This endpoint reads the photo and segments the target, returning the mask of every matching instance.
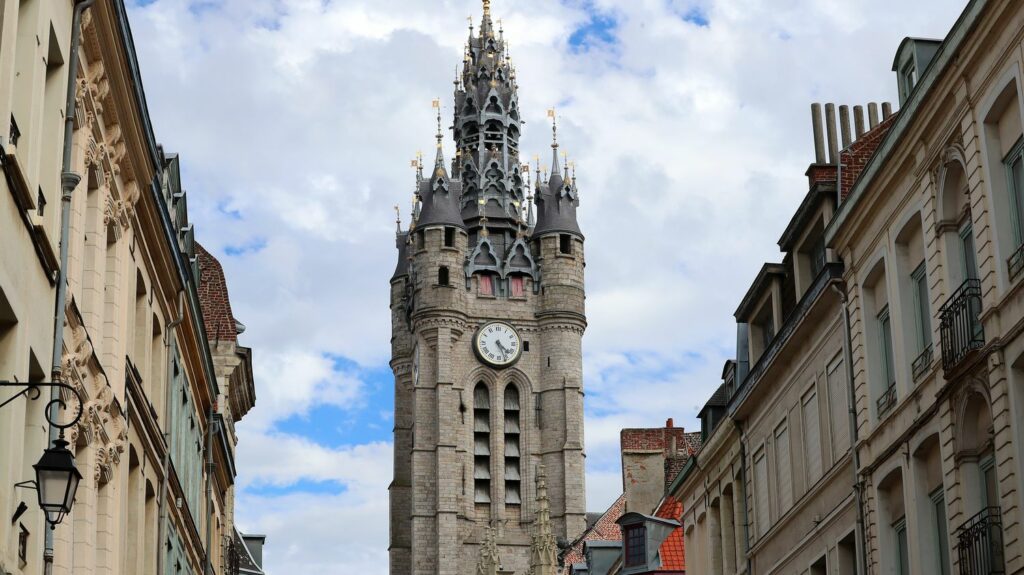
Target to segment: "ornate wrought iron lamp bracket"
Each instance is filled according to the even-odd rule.
[[[63,411],[68,409],[67,403],[60,397],[52,399],[47,403],[44,415],[50,425],[60,430],[63,437],[63,431],[76,425],[82,417],[84,402],[79,392],[72,386],[62,382],[34,382],[30,383],[13,381],[0,381],[0,388],[7,387],[19,387],[23,389],[0,404],[1,409],[20,397],[26,397],[30,400],[37,400],[42,396],[41,387],[66,389],[78,404],[74,417],[68,423],[61,423],[53,413],[53,406],[59,406]]]

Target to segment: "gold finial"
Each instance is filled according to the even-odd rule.
[[[485,19],[489,19],[491,15],[491,0],[483,0],[483,16]]]
[[[437,132],[436,136],[437,142],[437,147],[439,150],[442,146],[443,136],[442,127],[441,106],[441,102],[440,98],[435,98],[432,103],[432,107],[437,111],[436,115],[437,123]]]
[[[552,148],[558,148],[557,137],[557,120],[556,109],[552,108],[548,110],[547,115],[551,119],[552,125],[553,141]]]
[[[397,232],[400,233],[401,231],[401,225],[400,208],[398,204],[394,204],[394,210],[396,214],[396,222]]]

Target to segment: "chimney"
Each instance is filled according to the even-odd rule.
[[[651,514],[664,496],[666,488],[676,476],[689,456],[684,429],[674,427],[674,418],[668,418],[664,428],[623,429],[620,434],[623,488],[626,498],[626,511]]]

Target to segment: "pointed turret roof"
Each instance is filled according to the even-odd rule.
[[[444,225],[466,228],[459,209],[458,199],[461,194],[461,182],[451,179],[446,169],[443,148],[443,136],[441,126],[441,114],[439,102],[435,101],[438,125],[435,164],[430,178],[422,178],[419,183],[418,193],[422,199],[422,208],[417,222],[418,226]]]
[[[553,111],[551,111],[553,140],[552,147],[553,160],[550,175],[546,184],[538,187],[535,200],[538,207],[537,223],[532,232],[534,236],[550,233],[571,233],[582,237],[582,233],[579,227],[576,215],[576,209],[579,203],[578,198],[578,192],[575,185],[575,179],[570,179],[563,172],[559,159],[559,147],[557,139],[557,124]]]

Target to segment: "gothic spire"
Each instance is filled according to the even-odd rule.
[[[557,120],[554,110],[549,110],[548,114],[552,121],[552,168],[545,186],[538,185],[535,201],[538,210],[537,223],[533,232],[534,236],[549,233],[569,233],[582,237],[576,215],[576,209],[579,203],[578,194],[574,178],[570,180],[567,160],[565,172],[560,163],[557,133]]]
[[[558,566],[557,551],[557,542],[552,530],[549,501],[547,493],[545,466],[542,464],[537,467],[536,479],[537,485],[537,513],[531,545],[531,552],[530,575],[556,575]]]
[[[443,132],[442,125],[441,104],[439,99],[435,99],[432,104],[436,112],[437,127],[436,140],[436,153],[435,164],[429,178],[421,178],[418,187],[418,194],[422,200],[422,209],[417,222],[417,226],[437,225],[452,226],[464,228],[465,224],[459,212],[458,200],[461,190],[461,182],[454,180],[449,176],[446,166],[443,149]]]

